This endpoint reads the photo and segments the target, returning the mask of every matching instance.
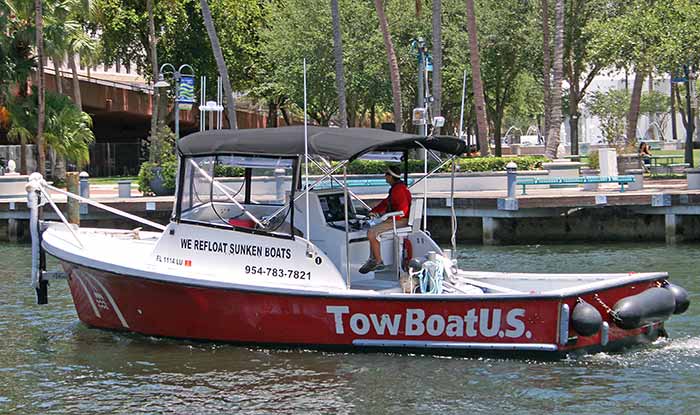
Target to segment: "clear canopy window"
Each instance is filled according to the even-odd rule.
[[[181,192],[181,219],[265,230],[269,230],[268,225],[279,221],[278,217],[285,218],[285,212],[279,209],[288,203],[292,187],[292,181],[295,159],[276,157],[258,157],[226,155],[191,157],[186,158],[184,164],[184,180]]]

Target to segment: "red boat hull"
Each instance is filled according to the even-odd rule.
[[[251,344],[296,345],[310,347],[384,348],[401,349],[413,348],[445,350],[497,350],[566,353],[576,349],[602,350],[628,343],[648,342],[655,339],[663,323],[639,329],[623,330],[614,325],[601,305],[593,297],[594,293],[567,298],[552,297],[477,299],[438,299],[422,297],[390,299],[385,296],[344,296],[274,293],[204,287],[151,280],[127,275],[118,275],[64,262],[71,292],[80,320],[88,325],[100,328],[129,331],[146,335]],[[562,304],[567,304],[572,311],[578,298],[582,298],[597,308],[609,324],[608,341],[603,348],[601,332],[589,337],[579,336],[569,326],[566,341],[560,341],[559,321]],[[614,304],[618,299],[639,293],[657,284],[650,281],[612,288],[595,293],[606,304]]]

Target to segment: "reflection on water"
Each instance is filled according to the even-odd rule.
[[[0,285],[0,413],[200,413],[204,412],[285,413],[502,413],[534,414],[549,413],[697,413],[700,364],[700,324],[696,307],[700,285],[696,277],[696,246],[675,247],[634,245],[485,247],[465,246],[458,252],[462,268],[507,271],[595,272],[606,271],[668,271],[675,282],[689,289],[693,303],[688,313],[675,317],[666,325],[673,338],[622,353],[576,357],[556,362],[382,354],[344,354],[297,350],[274,350],[243,348],[224,344],[188,342],[91,329],[78,322],[65,282],[54,282],[50,288],[48,306],[35,306],[32,290],[28,285],[29,247],[0,244]]]

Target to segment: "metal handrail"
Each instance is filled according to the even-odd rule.
[[[75,194],[55,187],[47,183],[39,173],[33,173],[29,179],[31,185],[36,189],[41,191],[45,196],[47,200],[57,212],[60,218],[62,214],[51,198],[46,189],[65,195],[66,197],[75,199],[82,203],[86,203],[95,207],[109,212],[135,221],[154,228],[164,231],[167,226],[162,225],[123,211]]]

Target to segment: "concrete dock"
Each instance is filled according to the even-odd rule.
[[[457,238],[459,243],[510,244],[559,242],[611,241],[656,242],[676,243],[700,240],[700,190],[688,190],[686,179],[647,180],[642,190],[628,190],[620,193],[618,185],[602,185],[596,191],[584,191],[581,187],[559,188],[527,188],[527,195],[521,195],[519,188],[515,199],[507,199],[505,191],[459,191],[455,192],[454,209],[458,220]],[[90,185],[90,198],[115,208],[161,223],[167,223],[172,213],[173,197],[142,197],[134,187],[129,198],[118,198],[117,185]],[[0,199],[0,239],[19,242],[28,240],[28,211],[25,198]],[[427,228],[438,241],[449,241],[451,230],[451,206],[449,193],[429,191]],[[122,228],[131,229],[142,225],[90,206],[81,215],[81,226]],[[367,203],[371,204],[385,197],[385,193],[361,196]],[[61,195],[53,195],[54,200],[62,211],[66,210],[66,198]],[[59,219],[48,206],[44,208],[46,219]],[[421,197],[422,185],[413,190],[415,197]]]

